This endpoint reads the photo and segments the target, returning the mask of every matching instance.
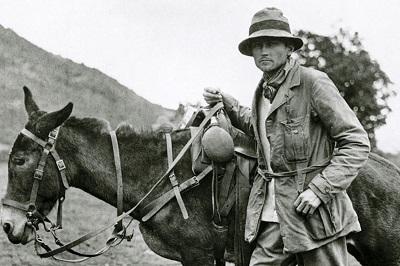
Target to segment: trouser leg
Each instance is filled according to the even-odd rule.
[[[348,256],[346,244],[346,237],[341,237],[341,238],[315,249],[305,252],[297,254],[299,265],[308,266],[348,266]]]
[[[288,258],[289,254],[283,254],[283,242],[282,238],[280,234],[280,228],[278,223],[266,222],[261,222],[260,232],[256,240],[256,246],[252,254],[250,262],[250,266],[280,266],[283,261]]]

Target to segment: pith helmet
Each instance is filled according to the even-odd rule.
[[[276,8],[272,7],[268,7],[259,11],[253,16],[250,28],[249,29],[249,37],[241,42],[239,45],[239,51],[243,54],[248,56],[252,56],[252,48],[251,43],[256,39],[264,37],[270,37],[275,38],[286,39],[292,43],[294,47],[294,50],[298,50],[303,46],[303,42],[301,38],[294,36],[291,32],[288,20],[285,16],[284,18],[282,11]]]

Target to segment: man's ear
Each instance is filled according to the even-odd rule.
[[[287,43],[288,53],[288,58],[290,58],[290,57],[294,51],[294,46],[293,45],[289,43],[288,45]]]
[[[38,134],[41,135],[43,134],[46,135],[52,130],[59,126],[66,120],[67,120],[71,113],[73,108],[73,104],[70,102],[62,109],[61,110],[45,114],[36,122],[35,127]]]

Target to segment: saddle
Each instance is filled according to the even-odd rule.
[[[196,134],[198,130],[202,130],[193,143],[191,148],[192,168],[194,174],[198,174],[210,165],[213,165],[212,199],[213,207],[213,224],[215,229],[221,236],[224,240],[219,251],[222,253],[225,260],[235,262],[235,265],[248,265],[252,248],[249,243],[245,242],[244,237],[247,203],[251,187],[249,181],[256,169],[257,157],[255,150],[255,141],[246,135],[241,131],[232,126],[229,119],[222,110],[216,115],[218,122],[218,126],[227,131],[232,138],[234,145],[234,156],[228,161],[222,163],[213,161],[208,157],[203,145],[204,135],[207,131],[207,127],[200,129],[197,126],[204,118],[208,111],[200,110],[197,114],[190,127],[192,135]],[[219,148],[217,144],[215,149]]]
[[[218,244],[216,257],[231,261],[240,266],[249,264],[252,247],[244,239],[247,203],[250,192],[250,177],[255,175],[257,160],[255,150],[255,141],[236,128],[232,126],[222,107],[222,103],[210,109],[199,109],[192,117],[185,127],[189,127],[192,136],[190,140],[191,146],[192,169],[194,176],[180,184],[177,183],[172,170],[169,175],[173,188],[144,207],[142,221],[147,221],[172,199],[176,198],[184,218],[187,219],[187,213],[180,195],[181,192],[188,190],[199,184],[200,180],[212,173],[212,202],[213,210],[212,223],[218,238]],[[230,134],[218,134],[216,139],[208,138],[207,149],[204,149],[204,135],[210,128],[216,126]],[[232,152],[232,156],[220,151],[221,146],[217,139],[221,137],[232,138],[228,141],[221,139],[227,152]],[[171,149],[171,141],[166,132],[167,150]],[[168,153],[169,162],[172,155]],[[233,149],[230,148],[231,142],[233,142]],[[207,155],[212,155],[210,159]]]

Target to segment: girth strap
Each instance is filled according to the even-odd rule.
[[[169,178],[172,185],[173,189],[176,199],[181,211],[182,215],[184,219],[188,219],[188,214],[179,189],[179,184],[174,173],[173,169],[170,173]],[[171,136],[169,132],[165,132],[167,150],[168,166],[172,165],[173,160],[172,143]]]
[[[120,153],[117,139],[115,131],[111,131],[110,134],[112,144],[116,174],[117,182],[117,216],[120,216],[123,212],[123,188],[122,171],[120,157]],[[115,232],[119,232],[119,231],[123,230],[123,226],[122,221],[121,219],[115,226]]]

